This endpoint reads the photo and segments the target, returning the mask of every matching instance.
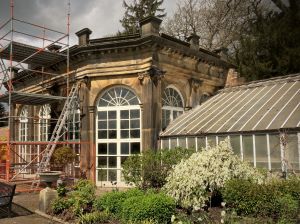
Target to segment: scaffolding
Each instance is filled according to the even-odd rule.
[[[71,146],[76,149],[77,157],[80,152],[80,138],[79,140],[80,120],[79,99],[78,92],[79,86],[74,79],[71,78],[69,54],[70,12],[70,0],[67,1],[66,32],[64,32],[17,18],[14,14],[15,6],[15,0],[8,0],[10,3],[10,18],[0,25],[0,90],[2,93],[0,96],[0,102],[6,103],[8,111],[6,116],[0,118],[1,126],[7,125],[5,136],[0,135],[0,180],[9,182],[22,183],[31,183],[37,180],[38,173],[49,169],[49,165],[50,159],[54,150],[57,145],[66,145]],[[61,114],[56,119],[50,116],[52,104],[61,107]],[[58,80],[64,84],[65,91],[59,94],[53,94],[53,89]],[[57,64],[64,65],[58,68]],[[52,135],[50,132],[52,127]]]

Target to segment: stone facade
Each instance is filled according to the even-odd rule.
[[[133,91],[139,100],[139,105],[141,112],[141,134],[140,138],[141,144],[141,150],[153,149],[157,148],[159,134],[162,129],[162,110],[163,106],[162,97],[166,88],[170,87],[177,91],[182,98],[182,110],[188,110],[200,104],[202,96],[211,95],[225,86],[228,70],[230,66],[217,55],[197,47],[197,36],[191,36],[190,43],[183,42],[167,35],[159,33],[160,19],[151,17],[141,22],[141,34],[126,36],[96,39],[90,39],[91,31],[86,28],[78,32],[79,44],[70,48],[70,72],[67,77],[71,84],[78,80],[82,82],[79,93],[80,99],[80,113],[81,121],[80,140],[86,143],[81,145],[80,165],[82,170],[87,171],[87,176],[96,181],[97,155],[97,107],[100,97],[110,88],[116,86],[125,87]],[[43,77],[39,79],[26,79],[20,84],[16,84],[16,88],[29,92],[40,93],[49,93],[57,95],[66,95],[66,76],[63,72],[67,63],[62,62],[55,65],[49,66],[46,70],[50,72],[58,72],[62,75]],[[52,105],[52,109],[59,113],[63,105]],[[20,107],[16,106],[15,115],[19,115]],[[35,113],[38,109],[34,108],[31,113]]]

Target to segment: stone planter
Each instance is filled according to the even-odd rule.
[[[52,183],[57,181],[62,173],[61,171],[44,171],[46,172],[39,173],[40,179],[41,182],[45,182],[47,185],[47,186],[51,188],[51,185]]]

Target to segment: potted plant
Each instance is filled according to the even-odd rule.
[[[56,148],[51,158],[51,162],[52,166],[54,169],[58,169],[64,171],[67,165],[73,162],[76,156],[75,151],[74,153],[73,149],[68,146],[62,146],[57,148]]]

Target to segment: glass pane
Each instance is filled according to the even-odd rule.
[[[218,136],[218,143],[219,143],[226,140],[228,136]]]
[[[98,154],[107,154],[107,143],[99,143],[98,146]]]
[[[121,120],[121,129],[129,129],[129,120]]]
[[[140,126],[140,120],[131,120],[130,124],[130,128],[139,128]]]
[[[205,149],[206,145],[205,141],[205,137],[198,137],[197,140],[198,147],[198,151],[202,151],[200,150]]]
[[[109,155],[116,155],[117,153],[117,144],[115,143],[109,143]]]
[[[243,152],[244,160],[247,161],[251,162],[253,165],[253,140],[252,135],[246,135],[242,137],[243,145]]]
[[[117,135],[117,131],[115,130],[109,130],[109,139],[116,139]]]
[[[139,129],[137,130],[131,130],[130,133],[130,137],[133,138],[139,138],[140,136],[140,130]]]
[[[178,139],[179,143],[179,147],[184,148],[186,148],[186,138],[180,138]]]
[[[108,118],[111,119],[116,119],[116,111],[108,111]]]
[[[121,113],[121,119],[128,119],[129,117],[129,111],[127,110],[122,110]]]
[[[108,181],[116,181],[117,179],[117,170],[108,170]]]
[[[127,130],[121,130],[121,138],[129,138],[129,131]]]
[[[240,157],[241,156],[240,147],[240,136],[238,135],[233,135],[231,136],[230,137],[230,143],[234,153]]]
[[[286,139],[287,144],[286,145],[285,155],[287,160],[288,165],[288,169],[299,170],[299,158],[298,143],[298,139],[296,134],[289,134]]]
[[[110,120],[109,123],[109,129],[116,129],[116,120]]]
[[[139,118],[140,117],[139,114],[139,110],[131,110],[130,113],[130,118]]]
[[[161,142],[162,148],[163,149],[168,149],[169,147],[169,140],[167,139],[161,139],[162,143]]]
[[[197,148],[195,146],[196,143],[195,142],[195,137],[189,137],[187,138],[188,142],[188,148],[195,148],[193,149]]]
[[[99,156],[98,159],[98,168],[107,168],[107,157],[105,157]]]
[[[271,168],[277,170],[281,170],[281,158],[280,141],[279,134],[275,134],[273,135],[269,135],[270,152],[271,162]]]
[[[107,121],[99,121],[98,124],[98,129],[107,129]]]
[[[266,135],[255,135],[256,160],[256,165],[257,167],[268,168],[268,161],[267,144],[267,140]]]
[[[105,111],[100,111],[102,112],[98,112],[98,119],[101,120],[106,120],[107,118],[107,112]]]
[[[177,138],[171,138],[171,147],[172,149],[176,147],[177,147]]]
[[[116,168],[117,166],[117,157],[108,157],[108,167],[111,168]]]
[[[98,172],[98,181],[107,181],[107,170],[105,169],[99,169]]]
[[[121,143],[121,155],[125,155],[124,154],[126,155],[129,154],[129,143]]]
[[[208,145],[211,147],[217,146],[216,145],[216,136],[207,136],[208,141]]]
[[[106,130],[104,131],[98,131],[98,139],[106,139],[107,137],[107,131]]]
[[[139,154],[140,152],[140,143],[131,143],[131,154]]]

